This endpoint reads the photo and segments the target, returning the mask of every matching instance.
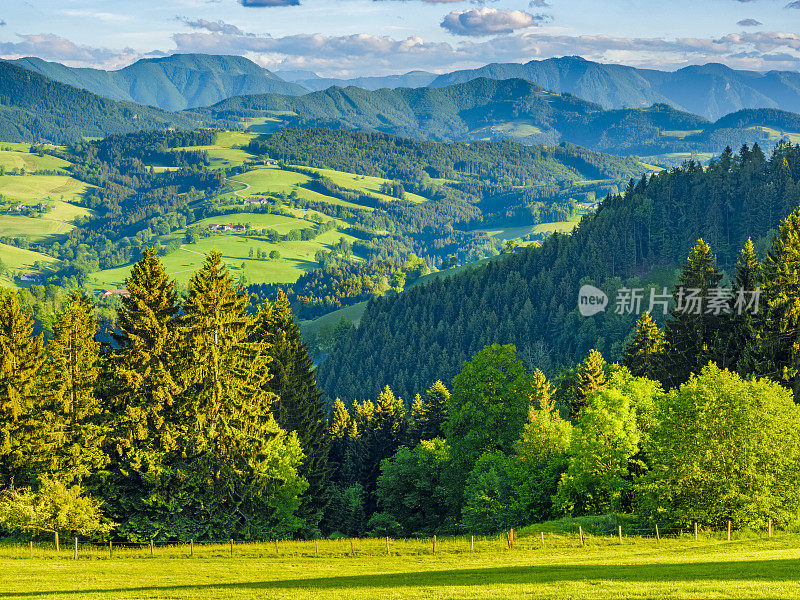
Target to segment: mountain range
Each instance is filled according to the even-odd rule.
[[[498,80],[525,79],[557,94],[568,93],[608,109],[642,108],[661,103],[712,120],[743,109],[766,108],[800,112],[800,73],[789,71],[758,72],[732,69],[721,64],[690,66],[672,72],[593,62],[574,56],[531,61],[526,63],[492,63],[476,69],[460,70],[439,75],[424,71],[414,71],[401,75],[345,79],[323,78],[310,71],[280,71],[273,73],[240,56],[222,56],[198,54],[177,54],[171,56],[141,60],[117,71],[68,67],[36,58],[23,58],[12,62],[53,79],[115,100],[130,101],[174,111],[211,105],[233,96],[272,93],[294,96],[335,87],[357,87],[372,91],[385,88],[447,87],[481,78]]]
[[[296,84],[287,82],[243,57],[196,54],[178,54],[166,57],[140,60],[120,70],[112,71],[84,68],[74,68],[36,58],[22,58],[10,62],[59,82],[83,89],[113,100],[132,102],[173,111],[210,105],[232,96],[269,93],[292,94],[307,93],[306,89]]]
[[[678,110],[666,104],[655,104],[646,108],[606,110],[600,105],[567,93],[555,94],[525,79],[500,80],[481,78],[445,87],[383,89],[371,91],[355,87],[329,89],[300,96],[266,95],[231,98],[201,112],[213,118],[232,121],[259,116],[269,118],[269,130],[287,126],[324,127],[380,131],[411,138],[438,141],[511,140],[529,144],[553,145],[566,141],[599,151],[622,154],[656,155],[679,152],[720,152],[727,145],[734,147],[757,142],[767,145],[786,134],[800,132],[800,116],[775,109],[748,109],[715,124],[698,115]]]

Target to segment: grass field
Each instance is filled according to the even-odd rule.
[[[178,148],[175,150],[203,150],[207,151],[210,161],[210,167],[215,168],[235,166],[240,166],[246,161],[254,159],[254,156],[243,149],[255,136],[255,134],[240,132],[223,131],[218,133],[215,145],[205,146],[198,146],[182,148]]]
[[[34,263],[38,262],[46,267],[54,267],[58,262],[56,259],[40,253],[19,248],[0,243],[0,259],[5,267],[13,272],[0,276],[0,285],[11,287],[17,287],[12,278],[18,272],[35,272]]]
[[[235,278],[244,275],[248,283],[291,283],[304,273],[319,266],[315,259],[316,252],[321,249],[327,250],[341,238],[352,242],[354,238],[334,230],[309,241],[286,241],[273,244],[265,240],[240,234],[216,234],[206,238],[201,238],[197,244],[183,244],[179,250],[162,258],[168,273],[180,286],[184,286],[195,272],[200,269],[208,252],[218,250],[229,265]],[[89,288],[94,289],[105,289],[121,287],[130,273],[131,265],[93,273]],[[277,215],[252,215],[261,218],[265,223],[275,219],[274,229],[281,233],[307,225],[305,221]],[[281,255],[280,259],[264,260],[249,257],[251,247],[256,255],[258,249],[268,253],[276,249]],[[209,218],[209,222],[231,223],[244,222],[240,215],[233,215],[228,218]]]
[[[0,177],[0,195],[4,196],[6,200],[14,200],[22,202],[38,201],[48,198],[55,200],[62,199],[69,202],[78,200],[83,184],[69,176],[51,175],[32,175],[18,176],[6,175]]]
[[[40,156],[30,153],[27,148],[16,149],[16,145],[7,150],[0,149],[0,165],[7,170],[18,169],[31,173],[40,170],[54,170],[66,168],[70,163],[62,159],[48,155]],[[4,143],[0,148],[8,147]]]
[[[27,546],[0,548],[0,598],[75,599],[161,598],[200,600],[214,598],[239,599],[421,599],[587,599],[648,598],[692,599],[703,598],[772,599],[800,597],[800,536],[752,537],[728,542],[718,537],[663,539],[626,538],[621,545],[615,537],[589,538],[583,548],[574,536],[546,534],[544,548],[538,535],[518,536],[513,551],[499,538],[477,538],[472,552],[468,538],[440,539],[434,556],[430,540],[391,541],[388,557],[384,539],[353,540],[354,555],[347,540],[311,542],[280,542],[277,553],[272,543],[234,545],[232,557],[229,545],[196,546],[190,558],[188,544],[175,547],[156,546],[153,558],[147,546],[133,550],[116,549],[111,559],[107,549],[80,548],[78,561],[72,559],[73,547],[66,541],[59,556],[52,549],[36,548],[32,559]]]

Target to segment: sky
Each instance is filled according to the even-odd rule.
[[[118,69],[140,59],[179,53],[233,54],[244,56],[271,70],[309,70],[328,77],[392,74],[422,69],[439,73],[497,62],[518,62],[577,54],[587,59],[667,70],[711,62],[752,70],[800,70],[800,0],[521,0],[3,0],[0,4],[0,58],[34,56],[72,66]]]

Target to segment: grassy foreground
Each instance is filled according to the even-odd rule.
[[[774,538],[756,537],[729,542],[716,538],[641,539],[591,538],[583,548],[571,537],[546,537],[544,549],[536,536],[518,538],[516,547],[510,551],[499,538],[477,540],[471,553],[468,538],[441,540],[434,555],[429,541],[391,541],[392,556],[386,556],[385,540],[355,540],[355,556],[351,556],[349,541],[321,541],[315,553],[314,542],[282,542],[277,554],[274,544],[236,544],[231,558],[229,545],[195,546],[192,558],[187,547],[157,547],[152,558],[148,548],[116,551],[110,560],[107,550],[81,549],[78,561],[72,559],[72,547],[67,544],[58,557],[52,550],[36,548],[32,560],[26,547],[0,549],[0,598],[88,598],[93,599],[140,598],[202,599],[209,598],[375,599],[514,598],[602,599],[623,598],[800,598],[800,536],[784,534]]]

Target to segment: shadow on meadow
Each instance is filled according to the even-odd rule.
[[[314,590],[383,589],[409,587],[417,588],[487,586],[508,586],[534,584],[580,583],[599,584],[604,582],[625,583],[686,583],[732,581],[742,581],[772,583],[800,582],[800,561],[788,559],[747,561],[651,564],[647,565],[590,565],[580,564],[515,566],[367,574],[273,580],[153,586],[140,586],[70,590],[0,593],[0,597],[33,597],[75,594],[165,592],[185,590]]]

